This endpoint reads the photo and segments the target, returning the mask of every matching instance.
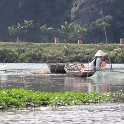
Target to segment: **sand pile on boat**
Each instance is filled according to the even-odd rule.
[[[33,74],[49,74],[51,73],[47,70],[45,70],[41,72],[33,72]]]

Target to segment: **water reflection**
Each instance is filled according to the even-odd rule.
[[[1,83],[0,87],[2,88],[6,88],[6,81],[8,80],[8,76],[4,73],[7,73],[4,71],[0,71],[0,85]]]
[[[95,90],[99,92],[109,92],[121,90],[124,90],[124,85],[120,83],[114,83],[110,82],[108,83],[102,82],[100,83],[94,82],[94,80],[88,78],[72,77],[68,77],[65,75],[33,75],[25,76],[13,75],[15,76],[9,75],[1,74],[0,87],[1,85],[0,89],[5,88],[20,88],[22,87],[29,90],[33,90],[35,91],[37,90],[47,92],[57,92],[72,91],[91,92],[89,91]]]
[[[66,90],[75,91],[92,92],[90,91],[95,90],[102,93],[105,92],[110,91],[110,84],[100,84],[93,82],[93,80],[92,79],[84,78],[79,78],[75,77],[71,78],[66,77],[65,80],[64,84],[65,82],[65,88]]]
[[[68,91],[82,91],[87,92],[92,90],[91,84],[92,86],[93,84],[91,83],[93,83],[91,79],[84,78],[74,77],[65,77],[64,84],[64,89]]]
[[[116,75],[112,77],[108,76],[108,74],[105,75],[107,76],[102,76],[98,78],[87,78],[73,77],[69,77],[65,74],[45,74],[47,75],[39,74],[35,74],[32,72],[43,70],[40,68],[38,68],[37,64],[29,64],[18,66],[21,64],[17,64],[16,67],[11,65],[11,69],[8,69],[6,72],[2,71],[0,73],[0,89],[7,88],[20,88],[22,87],[29,90],[33,90],[35,91],[37,90],[47,92],[57,92],[72,91],[91,92],[89,91],[95,90],[99,92],[111,92],[115,91],[122,90],[124,91],[124,82],[123,78],[122,78],[124,73],[118,78],[117,79]],[[43,65],[43,69],[47,69],[47,65],[45,68],[45,64],[42,65],[38,64],[42,67]]]

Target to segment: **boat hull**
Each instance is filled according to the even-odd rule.
[[[66,64],[64,68],[67,75],[70,76],[83,77],[88,77],[92,76],[95,72],[95,71],[87,69],[84,65],[80,63],[77,64],[73,63],[75,64],[71,63],[67,63],[69,64]]]
[[[85,72],[77,71],[70,71],[66,70],[66,74],[69,76],[80,77],[90,77],[96,72],[92,71],[83,71]]]
[[[51,73],[66,73],[64,69],[65,64],[56,63],[58,64],[54,63],[50,63],[49,62],[48,67]]]

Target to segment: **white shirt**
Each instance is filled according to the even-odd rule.
[[[102,59],[99,57],[97,58],[96,59],[96,67],[94,63],[95,61],[95,59],[92,60],[90,64],[89,62],[89,66],[90,70],[93,70],[95,67],[96,70],[100,70],[101,68]]]

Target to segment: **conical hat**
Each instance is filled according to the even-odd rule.
[[[100,50],[93,56],[105,56],[107,54],[105,53],[101,50]]]

